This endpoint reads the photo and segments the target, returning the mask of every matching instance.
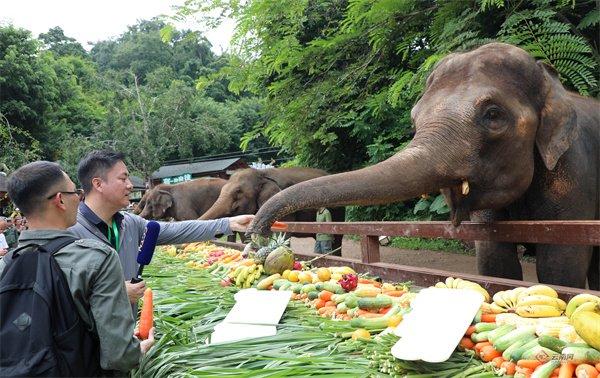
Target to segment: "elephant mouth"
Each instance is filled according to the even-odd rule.
[[[441,193],[443,194],[450,209],[450,220],[455,227],[459,226],[461,222],[469,219],[470,215],[471,204],[468,196],[470,191],[469,184],[465,179],[461,184],[441,189]]]

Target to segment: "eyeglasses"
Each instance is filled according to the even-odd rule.
[[[61,193],[62,194],[76,194],[79,198],[80,200],[83,199],[84,193],[83,189],[77,189],[74,191],[60,191],[53,194],[47,197],[48,200],[52,199],[57,194]]]

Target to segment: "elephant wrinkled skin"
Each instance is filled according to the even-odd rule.
[[[167,219],[172,218],[178,221],[196,219],[212,206],[219,196],[222,187],[226,184],[227,180],[216,178],[201,178],[173,185],[160,184],[148,191],[141,199],[136,211],[142,217],[148,219]]]
[[[441,190],[450,206],[452,223],[457,226],[465,219],[489,221],[502,220],[586,220],[599,219],[600,133],[600,102],[565,90],[553,69],[536,61],[524,50],[508,44],[491,43],[469,52],[451,54],[440,61],[427,80],[425,92],[410,113],[417,133],[406,148],[387,160],[370,167],[306,181],[285,190],[272,197],[258,212],[249,232],[264,233],[273,220],[300,209],[326,206],[383,204],[400,201]],[[585,288],[587,275],[589,287],[597,290],[599,286],[598,247],[537,244],[536,249],[539,282]],[[514,243],[476,242],[478,271],[482,275],[523,279]]]

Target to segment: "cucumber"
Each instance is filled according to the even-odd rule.
[[[531,376],[531,378],[549,378],[554,370],[555,369],[560,366],[560,361],[558,360],[551,360],[536,368],[535,370]]]
[[[343,294],[347,292],[342,288],[342,286],[336,283],[330,282],[326,282],[322,284],[323,290],[326,290],[336,294]]]
[[[357,308],[358,304],[358,299],[355,295],[351,294],[345,298],[344,302],[348,308]]]
[[[523,353],[522,358],[528,360],[532,360],[536,359],[541,361],[546,359],[550,360],[553,356],[557,356],[560,354],[550,349],[544,347],[540,345],[537,345]]]
[[[303,286],[303,284],[299,283],[295,283],[291,285],[288,290],[290,290],[294,292],[295,294],[299,294],[300,293]]]
[[[340,313],[346,313],[348,310],[348,308],[344,302],[342,302],[337,305],[337,312]]]
[[[505,360],[510,361],[512,353],[524,345],[532,340],[535,340],[535,336],[531,335],[521,339],[520,339],[505,350],[502,355]]]
[[[516,328],[514,325],[506,324],[501,326],[500,326],[489,332],[488,336],[488,340],[493,343],[499,338],[507,334],[512,331]],[[489,323],[485,323],[483,324],[487,324]]]
[[[534,336],[534,338],[524,344],[520,347],[513,351],[510,356],[510,360],[517,361],[521,359],[522,359],[522,355],[528,350],[534,347],[539,345],[537,337]]]
[[[287,283],[291,284],[291,282],[286,279],[275,279],[272,284],[274,290],[279,290],[279,289],[283,284]]]
[[[507,348],[518,340],[528,335],[535,335],[535,327],[529,326],[518,328],[512,331],[497,339],[494,344],[495,349],[502,352],[506,350]]]
[[[354,328],[363,328],[368,330],[383,329],[387,328],[388,320],[394,315],[398,314],[400,311],[400,305],[394,305],[384,316],[377,318],[354,318],[350,321],[350,325]],[[352,309],[348,311],[349,315]]]
[[[323,282],[318,282],[315,284],[316,290],[320,292],[320,291],[324,290],[323,287]]]
[[[344,293],[346,294],[333,294],[332,297],[332,301],[333,301],[337,304],[344,302],[346,297],[351,294],[347,293]]]
[[[370,310],[388,307],[392,305],[391,299],[385,298],[381,298],[366,297],[358,299],[357,303],[359,308],[366,310]]]
[[[307,293],[307,294],[312,291],[317,291],[316,286],[315,284],[307,284],[303,286],[301,290],[301,293]]]
[[[288,281],[288,282],[283,283],[277,290],[282,291],[286,291],[291,290],[292,285],[294,285],[293,283]]]
[[[591,364],[595,364],[600,363],[600,352],[592,347],[568,346],[562,350],[562,359],[566,361],[573,362],[577,364],[586,363]]]
[[[313,300],[318,298],[319,294],[319,291],[315,291],[317,290],[313,291],[312,291],[308,293],[308,297],[306,297],[310,300]]]
[[[567,343],[555,337],[554,337],[547,335],[543,335],[538,338],[539,345],[545,347],[554,351],[558,353],[561,353],[563,349],[567,346]]]
[[[484,341],[488,341],[488,335],[490,331],[482,331],[484,332],[477,333],[473,333],[471,336],[471,340],[475,343],[484,342]]]
[[[475,324],[475,332],[479,332],[478,333],[486,331],[491,331],[496,329],[497,327],[498,326],[494,323],[488,323],[483,322]]]

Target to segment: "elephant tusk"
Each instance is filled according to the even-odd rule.
[[[467,180],[464,180],[462,183],[462,195],[467,196],[470,190],[469,184]]]

